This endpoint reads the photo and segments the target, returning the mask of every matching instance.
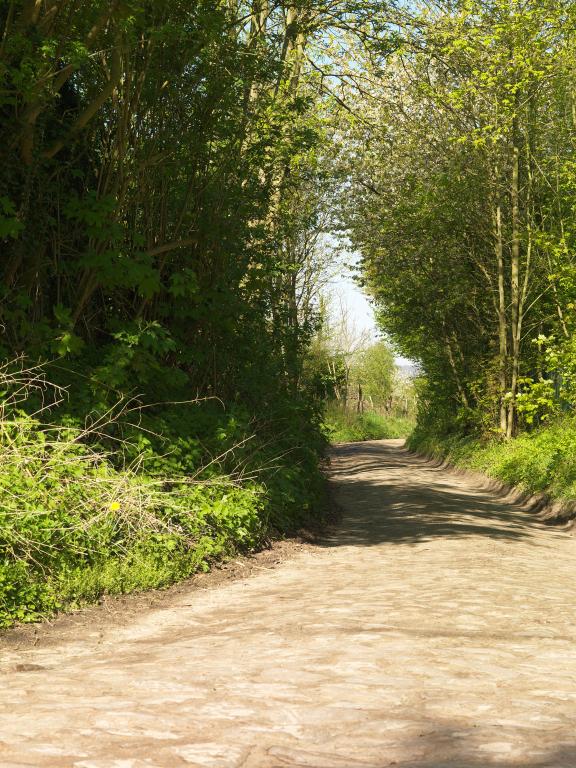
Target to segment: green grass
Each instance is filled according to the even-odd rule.
[[[422,433],[417,428],[407,443],[410,448],[440,458],[445,458],[458,467],[481,472],[488,476],[519,488],[529,493],[544,492],[554,499],[565,500],[576,500],[576,419],[565,419],[506,441],[498,439],[483,440],[453,436],[444,438]]]
[[[324,422],[324,431],[331,443],[352,442],[359,442],[370,440],[397,438],[404,438],[409,435],[414,425],[412,421],[403,417],[387,416],[373,412],[358,413],[354,411],[346,411],[340,408],[335,404],[331,404],[327,407]]]

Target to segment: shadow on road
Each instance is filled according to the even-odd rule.
[[[386,542],[416,544],[438,538],[458,538],[474,536],[513,540],[533,538],[535,532],[542,529],[542,524],[532,518],[520,506],[500,501],[488,492],[462,486],[457,476],[450,477],[446,471],[410,454],[397,445],[372,443],[338,446],[334,451],[334,460],[331,479],[337,489],[337,495],[344,504],[346,511],[339,529],[324,538],[324,546],[340,546],[353,545],[374,546]]]
[[[499,737],[490,739],[486,734],[469,722],[465,725],[457,721],[439,721],[424,720],[421,732],[417,738],[419,751],[422,756],[415,760],[391,762],[385,759],[377,768],[384,768],[394,764],[398,768],[574,768],[576,764],[576,743],[556,746],[550,743],[550,732],[542,731],[543,741],[537,748],[533,746],[528,754],[515,755],[512,747],[513,735],[505,726]],[[415,746],[413,742],[407,748]]]

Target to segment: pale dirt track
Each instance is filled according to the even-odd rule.
[[[64,646],[4,652],[0,699],[0,767],[47,766],[62,768],[171,768],[199,766],[214,768],[351,767],[477,768],[518,766],[576,768],[576,539],[567,533],[541,526],[519,508],[504,504],[467,481],[406,454],[395,441],[338,447],[333,456],[333,477],[345,521],[321,546],[306,548],[277,568],[209,590],[181,594],[169,607],[146,611],[123,628],[106,631],[98,644],[87,628]]]

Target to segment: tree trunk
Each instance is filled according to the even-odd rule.
[[[364,409],[363,392],[361,384],[359,382],[358,387],[358,395],[357,412],[359,413],[363,413]]]
[[[520,254],[521,250],[520,235],[520,210],[519,206],[520,192],[519,180],[520,160],[520,153],[518,142],[517,119],[513,123],[512,167],[511,176],[511,262],[510,266],[511,288],[511,327],[512,345],[510,395],[508,403],[508,420],[506,432],[507,438],[511,438],[515,432],[516,412],[516,396],[519,373],[521,334],[522,313],[520,285]]]
[[[507,412],[505,396],[508,390],[507,381],[508,348],[507,339],[507,323],[505,277],[504,253],[502,223],[502,209],[500,201],[496,201],[493,218],[495,252],[498,281],[498,327],[499,343],[498,366],[499,402],[499,426],[503,435],[507,435]],[[496,170],[496,184],[498,179],[498,170]]]

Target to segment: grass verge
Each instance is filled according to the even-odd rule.
[[[414,425],[412,421],[402,417],[388,416],[373,412],[358,413],[354,411],[345,410],[331,403],[327,408],[324,420],[324,431],[331,443],[352,442],[359,442],[369,440],[404,438],[409,435]]]
[[[480,472],[490,477],[514,486],[528,493],[546,493],[550,498],[565,501],[576,499],[576,419],[564,419],[507,441],[495,439],[486,441],[475,438],[458,436],[442,437],[428,434],[416,429],[408,441],[408,448],[439,458],[446,459],[456,466]]]

